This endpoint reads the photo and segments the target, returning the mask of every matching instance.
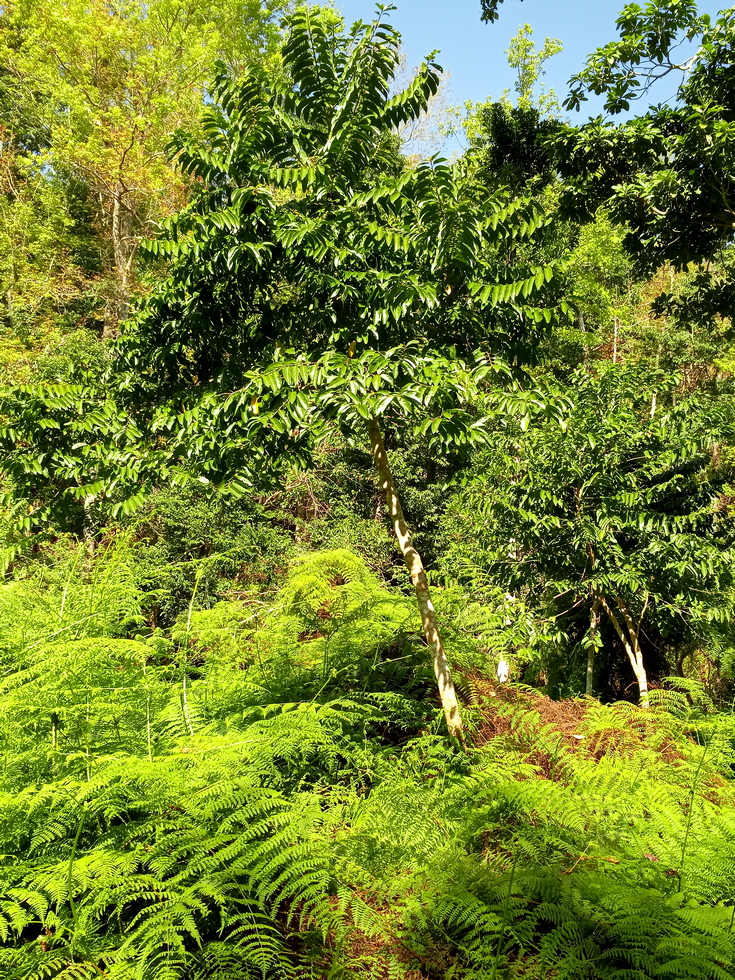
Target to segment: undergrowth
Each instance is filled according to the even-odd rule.
[[[83,980],[249,980],[253,978],[397,978],[616,980],[735,977],[735,814],[731,776],[735,723],[692,687],[658,693],[650,710],[585,701],[554,702],[518,685],[495,688],[480,669],[484,655],[460,628],[455,638],[473,744],[461,754],[442,738],[425,651],[411,603],[384,585],[349,551],[322,552],[296,563],[272,604],[251,599],[184,611],[170,635],[144,628],[144,595],[122,542],[90,555],[85,549],[2,588],[0,602],[2,782],[0,786],[0,974],[10,980]]]

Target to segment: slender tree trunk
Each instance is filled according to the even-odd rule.
[[[639,689],[639,701],[642,707],[648,707],[649,701],[648,682],[639,641],[640,623],[637,629],[628,610],[620,601],[616,600],[625,624],[625,629],[605,598],[603,596],[601,603],[623,645],[634,673]]]
[[[374,417],[368,425],[372,452],[394,532],[402,552],[414,589],[420,613],[425,637],[431,653],[441,701],[449,734],[463,742],[462,725],[457,698],[448,662],[439,631],[426,575],[420,555],[413,544],[411,535],[405,521],[400,501],[395,489],[392,473],[378,422]]]
[[[586,677],[586,695],[591,697],[593,693],[594,667],[595,662],[596,646],[594,641],[595,635],[599,627],[599,620],[600,598],[596,596],[590,611],[590,625],[589,629],[590,639],[590,644],[588,650]]]
[[[118,335],[119,325],[128,315],[130,304],[131,283],[134,260],[138,242],[133,234],[133,224],[132,215],[124,199],[127,191],[121,181],[117,183],[112,202],[111,233],[115,280],[115,307],[113,316],[105,323],[103,338],[113,339]]]
[[[613,359],[613,364],[617,363],[618,347],[618,319],[616,315],[614,318]]]
[[[84,497],[83,504],[83,538],[88,555],[94,555],[95,549],[95,542],[94,527],[91,512],[92,505],[95,500],[95,494],[89,494]]]
[[[629,654],[639,688],[641,705],[647,707],[649,703],[649,697],[647,676],[644,665],[642,652],[639,643],[639,632],[649,599],[647,595],[637,628],[625,605],[616,597],[616,601],[625,621],[630,639],[630,646],[632,650],[632,658]]]
[[[648,688],[647,675],[641,658],[637,657],[632,663],[637,682],[639,689],[639,702],[642,707],[648,707],[650,702],[649,699],[649,692]]]

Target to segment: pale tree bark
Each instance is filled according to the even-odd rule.
[[[648,604],[648,596],[637,628],[628,610],[619,599],[615,600],[623,618],[623,624],[604,597],[600,601],[623,645],[634,673],[639,690],[639,701],[642,707],[648,707],[649,701],[648,682],[639,641],[640,624]]]
[[[618,355],[618,319],[616,315],[614,318],[614,335],[613,342],[614,340],[613,351],[613,364],[617,363]]]
[[[119,181],[112,192],[111,239],[115,277],[115,307],[113,316],[107,319],[103,334],[104,338],[111,339],[117,336],[120,322],[126,319],[129,311],[133,268],[137,248],[139,243],[133,228],[134,216],[126,200],[127,188]]]
[[[94,494],[87,494],[83,500],[83,538],[88,555],[94,555],[95,551],[95,537],[94,528],[91,511],[92,506],[96,498]]]
[[[394,533],[402,552],[414,589],[421,617],[425,638],[430,649],[441,702],[449,734],[463,743],[462,724],[457,697],[448,662],[439,631],[425,571],[420,555],[413,544],[411,535],[405,521],[400,501],[395,488],[391,469],[378,421],[373,417],[368,426],[372,452]]]
[[[595,662],[596,646],[594,642],[594,637],[599,628],[599,612],[601,603],[599,596],[596,596],[590,611],[590,623],[589,630],[590,644],[588,650],[586,677],[586,695],[591,697],[593,693],[594,666]]]

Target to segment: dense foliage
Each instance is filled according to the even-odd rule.
[[[3,852],[3,971],[7,977],[223,977],[355,975],[396,977],[521,975],[568,977],[731,976],[735,955],[731,930],[733,805],[731,784],[720,775],[732,761],[732,722],[675,694],[647,713],[628,705],[560,704],[530,693],[494,694],[488,682],[467,674],[476,748],[459,756],[436,733],[414,611],[400,591],[386,589],[350,551],[320,552],[299,563],[267,606],[253,597],[183,614],[172,634],[119,638],[142,615],[130,551],[119,538],[90,560],[84,548],[35,576],[4,587],[2,613]],[[485,657],[459,642],[453,650],[468,670],[487,670]]]
[[[735,977],[735,716],[734,352],[732,348],[732,12],[701,18],[690,0],[625,7],[616,40],[594,54],[569,88],[567,107],[601,93],[610,115],[575,127],[538,83],[560,43],[521,27],[508,51],[516,92],[467,109],[468,150],[456,160],[408,155],[402,135],[429,122],[443,73],[432,57],[401,83],[400,38],[385,8],[349,29],[333,8],[240,0],[14,1],[0,6],[0,469],[0,973],[9,980],[337,980],[340,976],[391,980],[724,980]],[[672,71],[681,38],[699,41],[676,100],[618,124],[614,115]],[[483,20],[496,20],[501,0],[482,0]]]

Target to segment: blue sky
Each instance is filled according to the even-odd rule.
[[[409,62],[416,65],[436,47],[442,51],[437,60],[451,76],[451,102],[460,104],[467,100],[480,101],[490,96],[497,98],[505,88],[512,88],[514,79],[504,53],[512,36],[523,22],[531,24],[537,44],[541,44],[545,36],[560,38],[565,51],[547,63],[546,88],[554,88],[561,102],[568,78],[582,67],[587,55],[597,47],[615,38],[615,19],[626,0],[507,0],[500,6],[500,20],[493,24],[483,24],[480,20],[480,0],[394,0],[398,9],[390,15],[391,22],[401,31]],[[373,19],[375,8],[374,0],[333,0],[348,22]],[[713,14],[728,4],[701,0],[699,10]],[[670,84],[667,89],[654,89],[653,101],[662,101],[674,93]],[[589,111],[574,115],[574,120],[599,112],[598,105],[591,100],[587,104]]]

